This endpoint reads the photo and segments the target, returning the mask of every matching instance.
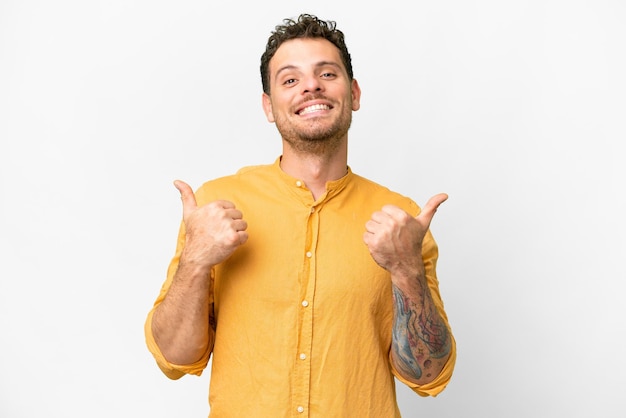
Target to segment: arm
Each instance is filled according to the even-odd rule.
[[[375,261],[391,273],[394,315],[392,338],[391,359],[394,367],[403,378],[418,385],[428,384],[438,377],[450,357],[453,341],[445,319],[436,304],[428,284],[422,253],[422,246],[431,221],[439,205],[448,198],[444,193],[431,198],[419,215],[415,218],[396,206],[386,206],[379,212],[374,213],[366,225],[365,241]]]
[[[192,190],[186,183],[178,181],[174,183],[180,192],[183,205],[183,220],[185,228],[185,241],[177,269],[167,293],[152,315],[151,330],[154,341],[167,361],[179,365],[186,365],[196,362],[212,349],[214,337],[214,326],[209,326],[212,317],[211,268],[226,259],[241,245],[247,240],[246,223],[242,218],[242,213],[229,201],[217,201],[198,207]]]
[[[405,275],[397,274],[392,275],[392,282],[394,309],[394,315],[391,357],[395,368],[404,378],[417,384],[425,384],[431,382],[440,374],[450,355],[452,342],[450,332],[445,321],[437,307],[427,283],[422,262],[422,268],[414,273]]]

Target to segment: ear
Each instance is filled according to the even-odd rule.
[[[268,94],[264,93],[262,95],[262,104],[264,112],[268,121],[268,122],[273,123],[275,122],[274,116],[273,114],[271,100]]]
[[[360,109],[360,102],[361,92],[360,87],[356,79],[353,79],[351,84],[352,100],[352,111],[356,111]]]

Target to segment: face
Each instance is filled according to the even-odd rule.
[[[352,117],[352,111],[359,110],[360,90],[356,80],[350,81],[337,48],[326,39],[293,39],[281,45],[269,62],[270,95],[263,94],[263,105],[268,121],[275,123],[284,141],[298,151],[318,153],[331,150],[346,141]]]

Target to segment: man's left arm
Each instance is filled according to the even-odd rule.
[[[429,287],[422,252],[424,241],[432,219],[439,205],[448,198],[446,194],[440,194],[431,198],[417,217],[413,217],[399,207],[388,205],[383,207],[381,211],[375,212],[367,223],[364,240],[374,260],[391,274],[393,297],[394,317],[392,335],[391,359],[395,369],[404,379],[417,385],[425,385],[437,378],[443,369],[452,353],[453,337]]]

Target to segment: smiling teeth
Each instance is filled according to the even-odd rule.
[[[309,106],[303,109],[300,113],[300,115],[306,114],[312,112],[323,110],[328,110],[331,108],[327,105],[321,104],[317,104],[315,105]]]

